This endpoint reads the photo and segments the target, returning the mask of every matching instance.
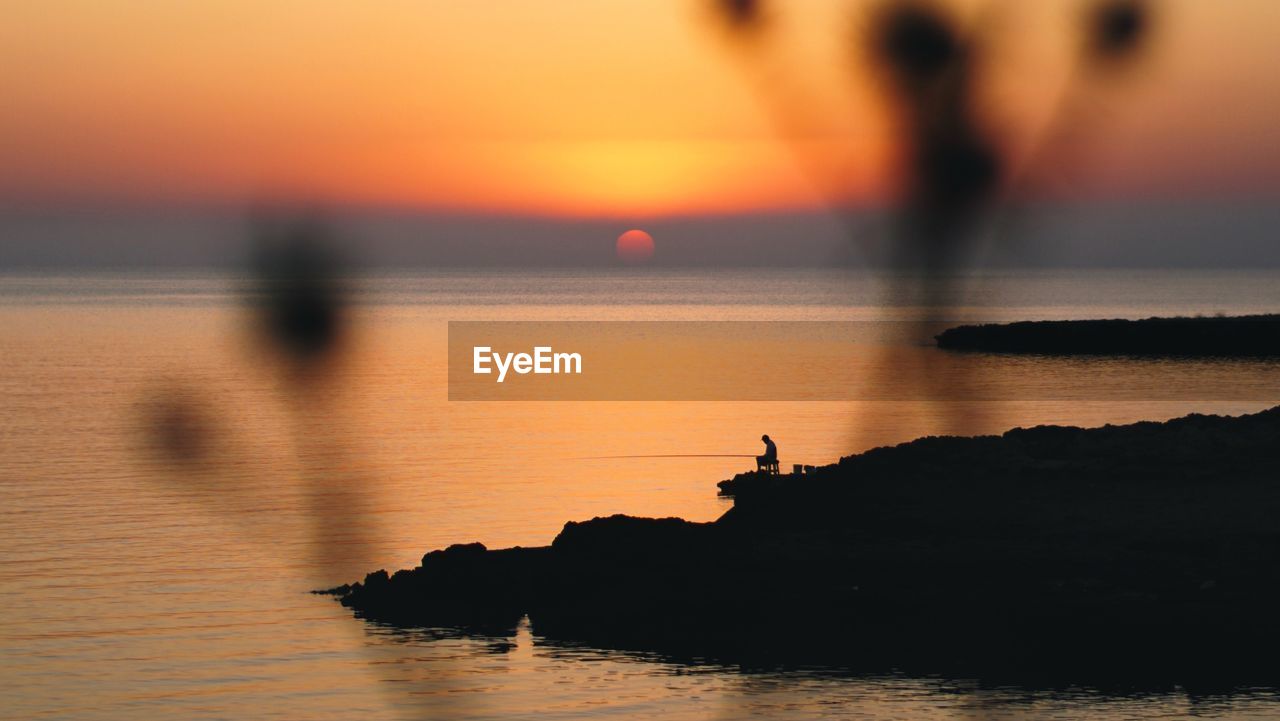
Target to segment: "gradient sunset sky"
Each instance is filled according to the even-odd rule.
[[[761,38],[731,38],[699,0],[556,0],[327,2],[230,0],[52,0],[10,5],[0,29],[0,64],[5,100],[0,106],[0,200],[7,202],[253,202],[265,199],[561,216],[637,217],[817,208],[838,199],[872,203],[889,193],[893,137],[857,32],[873,3],[808,0],[778,4]],[[1275,78],[1280,5],[1273,0],[1157,1],[1156,42],[1140,67],[1125,75],[1068,92],[1082,1],[948,2],[962,21],[994,29],[983,51],[988,121],[1015,154],[1034,144],[1065,96],[1090,129],[1072,142],[1071,157],[1085,161],[1050,178],[1049,192],[1110,196],[1263,193],[1280,181],[1280,84]]]

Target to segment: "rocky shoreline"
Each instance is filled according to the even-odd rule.
[[[1168,421],[1096,428],[1040,427],[981,437],[932,437],[858,454],[800,476],[745,474],[719,484],[735,506],[712,523],[619,516],[568,523],[548,547],[490,550],[476,543],[426,553],[418,569],[370,573],[362,582],[333,590],[360,618],[414,627],[452,627],[485,634],[509,635],[526,615],[535,634],[548,640],[744,664],[819,663],[871,670],[914,668],[925,673],[1046,673],[1058,678],[1113,674],[1126,679],[1215,674],[1235,680],[1276,671],[1273,650],[1280,637],[1280,407],[1279,407],[1242,418],[1194,415]]]

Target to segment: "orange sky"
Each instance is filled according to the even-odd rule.
[[[821,206],[836,196],[871,201],[888,193],[891,138],[876,89],[850,45],[868,2],[784,2],[760,48],[748,55],[714,26],[699,0],[400,0],[334,2],[227,0],[48,0],[10,6],[0,27],[0,198],[225,201],[286,199],[577,215],[641,216]],[[1263,189],[1280,178],[1280,83],[1274,77],[1280,10],[1274,0],[1168,0],[1160,5],[1159,43],[1143,69],[1113,87],[1094,88],[1075,104],[1090,120],[1071,156],[1088,161],[1055,174],[1054,182],[1084,193],[1236,192]],[[960,0],[951,4],[963,18],[997,4],[1000,34],[988,51],[990,120],[1017,152],[1042,129],[1064,86],[1073,39],[1065,31],[1082,5],[1078,0],[1000,3]]]

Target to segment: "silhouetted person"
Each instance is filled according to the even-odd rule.
[[[765,469],[764,470],[776,472],[778,462],[777,449],[776,445],[767,434],[760,437],[766,446],[765,454],[757,456],[757,470]]]

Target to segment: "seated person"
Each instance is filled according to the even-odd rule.
[[[778,459],[776,445],[767,434],[762,436],[761,440],[765,443],[766,447],[765,453],[757,457],[757,469],[763,468],[777,463]]]

